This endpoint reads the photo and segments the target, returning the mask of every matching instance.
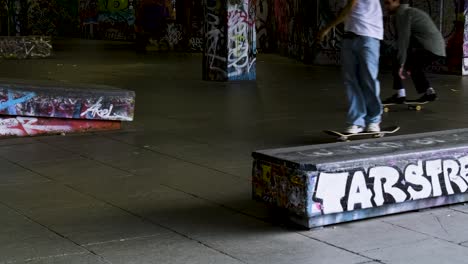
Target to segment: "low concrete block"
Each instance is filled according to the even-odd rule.
[[[17,116],[15,117],[0,117],[0,137],[16,136],[20,137],[29,136],[35,136],[51,134],[60,134],[64,133],[68,134],[73,133],[79,133],[97,131],[117,130],[121,128],[121,121],[84,120],[48,118],[25,117]]]
[[[51,37],[45,36],[0,36],[0,58],[9,59],[18,59],[41,58],[46,58],[51,56],[53,47],[52,48]]]
[[[349,142],[257,151],[253,153],[254,160],[252,185],[254,199],[263,201],[285,210],[294,222],[309,228],[397,213],[468,201],[468,129],[462,129]]]
[[[0,115],[61,118],[99,120],[132,121],[134,116],[135,92],[108,86],[86,85],[67,84],[58,82],[38,81],[0,80]]]

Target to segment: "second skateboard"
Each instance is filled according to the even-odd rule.
[[[403,103],[399,104],[397,103],[383,104],[383,108],[384,112],[388,112],[390,111],[390,107],[402,105],[403,107],[403,105],[408,107],[408,109],[413,110],[419,111],[424,107],[422,106],[431,102],[427,101],[421,102],[417,101],[413,101],[409,100]]]

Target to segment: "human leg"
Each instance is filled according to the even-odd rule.
[[[411,77],[415,87],[418,94],[421,94],[421,97],[416,100],[421,102],[428,101],[434,101],[437,97],[435,91],[432,87],[426,76],[424,69],[439,58],[430,52],[425,50],[419,49],[415,49],[409,54],[408,59],[409,59],[408,68],[411,72]]]
[[[358,43],[358,37],[354,37],[352,38],[347,38],[343,39],[342,54],[341,52],[342,70],[343,80],[346,91],[348,103],[347,124],[350,126],[365,127],[366,106],[363,94],[359,84],[359,61],[356,55],[356,43]],[[351,128],[349,130],[358,131]]]
[[[367,129],[372,132],[379,130],[378,125],[381,121],[382,111],[382,104],[380,98],[380,83],[378,79],[380,52],[380,41],[377,39],[369,37],[360,37],[358,46],[359,52],[359,79],[365,103],[366,111],[365,121],[367,125]]]

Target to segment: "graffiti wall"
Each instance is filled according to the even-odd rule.
[[[343,6],[343,0],[314,1],[296,0],[257,0],[257,23],[256,21],[258,47],[260,51],[277,51],[284,55],[295,58],[305,62],[311,62],[309,51],[310,52],[317,29],[322,27],[334,19]],[[462,49],[464,25],[464,0],[428,0],[416,1],[409,1],[414,7],[422,9],[430,15],[445,37],[447,44],[447,59],[430,66],[430,70],[437,72],[459,72],[461,68]],[[332,31],[325,41],[319,44],[320,52],[313,62],[320,64],[340,64],[340,45],[344,27],[340,25]],[[382,60],[385,65],[388,57],[393,56],[390,43],[394,40],[395,34],[390,17],[386,16],[384,20],[385,24],[385,39],[382,45]]]
[[[8,36],[18,36],[22,35],[25,29],[24,28],[26,24],[25,15],[25,11],[27,8],[25,0],[14,0],[16,1],[8,0],[0,0],[0,31],[1,35]]]
[[[23,31],[20,35],[33,35],[56,36],[64,36],[73,37],[78,35],[79,28],[78,7],[76,2],[69,0],[27,0],[23,8],[26,19],[22,26]]]
[[[98,11],[98,4],[97,0],[79,0],[79,12],[80,26],[81,36],[87,38],[93,38],[95,35],[95,30],[97,30],[99,12]]]
[[[88,87],[60,87],[48,85],[31,85],[10,82],[0,84],[0,115],[4,115],[59,118],[126,121],[132,121],[134,113],[134,93],[129,91],[121,90],[105,91],[97,87],[96,90],[92,90]]]
[[[136,0],[79,0],[79,15],[81,36],[87,38],[93,38],[109,40],[122,40],[126,41],[135,39],[135,28],[137,3]]]
[[[273,14],[270,9],[271,6],[267,0],[256,0],[256,23],[257,45],[259,52],[267,52],[272,49],[271,42],[270,38],[272,37],[272,32],[270,24],[272,19]]]
[[[120,40],[134,40],[134,32],[135,16],[134,9],[135,5],[134,0],[97,0],[97,8],[98,12],[97,21],[98,25],[97,30],[99,38],[103,39]]]
[[[54,36],[58,35],[68,37],[77,36],[79,27],[78,20],[78,6],[76,2],[72,0],[53,0],[49,1],[41,0],[0,0],[0,35],[7,36],[24,36],[31,35]]]
[[[254,198],[287,210],[292,215],[292,219],[303,219],[302,223],[308,227],[320,226],[378,216],[467,201],[468,197],[468,142],[468,130],[436,132],[431,135],[413,135],[386,140],[367,142],[353,142],[339,145],[333,144],[269,150],[254,153],[254,162],[252,186]]]

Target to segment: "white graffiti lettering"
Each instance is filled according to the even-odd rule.
[[[110,104],[108,109],[102,108],[102,103],[103,98],[101,97],[95,104],[90,107],[80,114],[81,117],[89,115],[92,119],[93,118],[97,116],[104,119],[111,120],[123,120],[132,121],[129,117],[118,115],[114,113],[112,115],[113,106],[114,105]]]
[[[226,62],[226,58],[217,54],[221,48],[220,45],[221,41],[224,36],[223,32],[220,29],[221,25],[220,20],[216,13],[216,6],[207,6],[207,14],[205,19],[206,23],[206,31],[205,35],[206,39],[206,48],[205,55],[207,58],[207,63],[210,70],[218,73],[223,76],[227,76],[227,73],[225,69],[218,65]]]
[[[388,166],[381,166],[342,172],[320,172],[318,176],[314,194],[312,198],[314,203],[318,203],[320,209],[323,214],[337,213],[381,206],[388,204],[401,203],[407,201],[464,193],[468,191],[468,156],[464,156],[457,159],[449,159],[421,160],[407,165],[403,172],[394,167]]]
[[[62,132],[66,132],[71,130],[71,126],[61,125],[42,125],[38,124],[38,119],[30,117],[21,117],[19,116],[15,118],[8,118],[0,119],[0,135],[8,135],[19,136],[32,135],[36,134],[35,131],[46,132],[58,131]]]
[[[229,68],[228,77],[236,77],[248,74],[255,63],[256,59],[255,57],[249,59],[249,51],[251,48],[249,44],[249,31],[253,31],[255,34],[254,26],[254,22],[249,19],[248,8],[237,5],[230,5],[228,8],[228,34],[229,38],[228,47],[229,52],[228,55],[228,70]]]

